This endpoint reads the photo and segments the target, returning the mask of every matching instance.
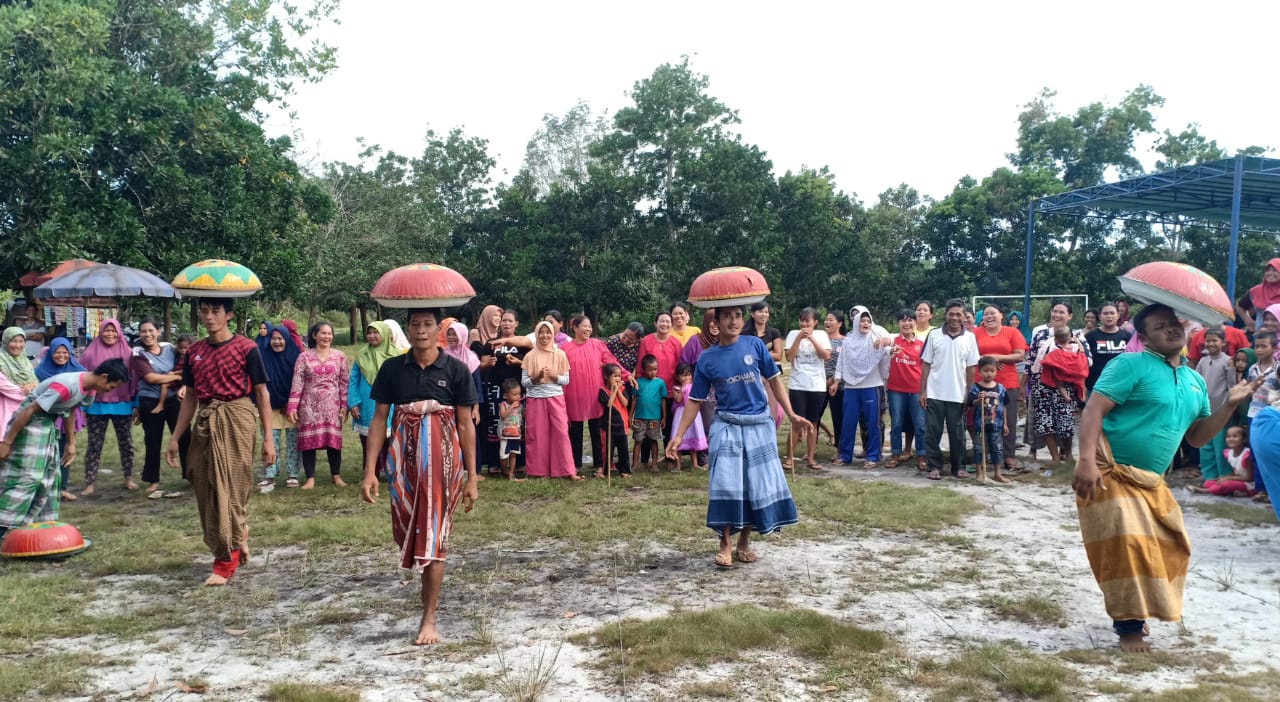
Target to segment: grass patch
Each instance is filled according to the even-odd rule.
[[[1034,596],[1015,598],[1004,596],[997,596],[986,601],[986,606],[1005,619],[1011,619],[1029,624],[1042,625],[1066,626],[1067,620],[1065,611],[1059,603],[1049,598]]]
[[[1193,668],[1203,670],[1216,670],[1230,663],[1230,657],[1224,653],[1200,651],[1193,656],[1156,649],[1144,655],[1131,655],[1123,654],[1114,648],[1093,648],[1091,649],[1070,649],[1058,652],[1056,656],[1060,659],[1081,665],[1110,667],[1118,673],[1127,675],[1151,672],[1163,669],[1180,669]]]
[[[1165,691],[1157,694],[1147,693],[1136,694],[1128,698],[1129,702],[1198,702],[1261,702],[1280,699],[1280,672],[1269,670],[1263,672],[1241,675],[1210,674],[1202,676],[1197,680],[1198,684],[1193,687]]]
[[[53,699],[79,695],[83,690],[85,681],[91,678],[91,669],[99,665],[100,661],[90,654],[78,653],[74,654],[53,654],[28,658],[0,659],[0,699],[11,700],[26,698]]]
[[[732,699],[740,692],[735,685],[727,682],[694,682],[681,685],[679,699]]]
[[[955,678],[944,683],[947,687],[942,690],[967,691],[979,687],[983,688],[982,694],[966,694],[961,697],[948,698],[935,695],[933,699],[994,699],[1004,695],[1012,695],[1055,702],[1066,702],[1078,698],[1073,689],[1079,678],[1073,670],[1050,658],[1017,646],[992,644],[964,651],[942,666],[942,670]]]
[[[824,664],[823,682],[830,684],[856,684],[865,688],[875,688],[888,673],[883,659],[892,643],[882,632],[858,628],[817,612],[802,609],[770,611],[754,605],[736,605],[695,612],[681,612],[647,621],[629,619],[617,624],[609,624],[594,632],[572,636],[569,640],[580,645],[597,645],[605,651],[596,664],[599,668],[625,674],[629,679],[644,675],[661,675],[686,666],[699,666],[740,660],[752,649],[776,650],[785,648],[804,659]],[[617,648],[620,638],[626,649],[625,661]]]
[[[1254,526],[1266,524],[1273,525],[1280,524],[1277,520],[1274,511],[1268,507],[1256,507],[1251,505],[1237,504],[1230,502],[1193,503],[1193,508],[1212,517],[1234,521],[1240,524]]]
[[[269,702],[360,702],[360,694],[355,691],[340,687],[330,687],[312,684],[300,683],[274,683],[270,687],[263,698]]]

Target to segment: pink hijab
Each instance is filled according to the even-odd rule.
[[[113,359],[119,359],[129,366],[133,353],[124,336],[121,325],[118,320],[111,318],[103,321],[100,326],[98,335],[93,339],[81,356],[80,363],[91,373],[102,362]],[[137,380],[131,372],[129,382],[107,393],[98,395],[96,401],[106,403],[131,401],[136,393]],[[101,339],[101,332],[109,326],[114,327],[117,335],[117,342],[109,346]]]
[[[480,362],[477,356],[467,345],[468,338],[468,329],[464,323],[456,321],[449,327],[455,334],[459,343],[447,345],[445,349],[446,353],[467,365],[469,372],[474,373],[479,366]]]

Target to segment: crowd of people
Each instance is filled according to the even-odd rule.
[[[897,311],[888,330],[862,305],[849,310],[802,308],[786,335],[774,326],[769,304],[707,309],[695,326],[690,306],[678,301],[646,324],[637,320],[601,340],[589,317],[549,311],[523,335],[517,310],[485,306],[472,327],[432,309],[409,312],[409,337],[394,318],[372,322],[352,358],[334,345],[334,328],[325,321],[312,325],[304,339],[293,320],[260,323],[254,341],[232,333],[229,301],[200,302],[207,337],[164,342],[154,320],[142,320],[132,347],[117,320],[107,319],[78,360],[68,339],[56,337],[33,358],[24,327],[6,328],[0,355],[0,452],[5,490],[0,499],[0,530],[57,516],[59,502],[94,495],[109,424],[116,438],[124,487],[158,498],[183,494],[161,490],[161,457],[183,472],[198,500],[205,539],[216,559],[208,584],[224,584],[248,556],[247,496],[253,489],[314,488],[318,453],[324,449],[332,482],[340,487],[344,426],[348,419],[360,441],[362,497],[374,502],[380,481],[387,483],[403,566],[423,573],[424,616],[417,643],[435,642],[434,616],[453,509],[475,503],[477,482],[486,478],[628,479],[634,471],[711,470],[708,524],[720,537],[717,566],[756,560],[747,532],[766,533],[797,520],[782,468],[828,471],[815,454],[823,432],[834,449],[831,465],[877,469],[912,465],[928,480],[986,478],[1002,484],[1022,469],[1018,448],[1034,459],[1045,449],[1050,462],[1070,461],[1077,434],[1081,442],[1076,481],[1086,545],[1107,521],[1088,505],[1135,464],[1159,477],[1171,466],[1200,471],[1193,492],[1268,501],[1260,463],[1280,466],[1280,385],[1275,378],[1280,320],[1280,259],[1270,261],[1263,279],[1237,303],[1244,328],[1203,326],[1154,304],[1133,315],[1123,299],[1083,313],[1084,327],[1072,328],[1075,311],[1069,301],[1053,301],[1044,324],[1033,327],[1023,312],[948,300],[937,313],[928,300]],[[89,430],[80,494],[69,489],[75,432]],[[1168,429],[1141,450],[1122,437],[1125,420]],[[1140,648],[1146,629],[1131,617],[1115,616],[1120,639]],[[136,483],[132,425],[143,426],[142,484]],[[253,474],[252,434],[262,436],[264,469]],[[1140,490],[1157,489],[1142,471],[1125,479]],[[790,419],[784,450],[777,449],[776,432]],[[1166,366],[1174,370],[1170,384],[1159,380]],[[1114,362],[1125,372],[1103,373]]]

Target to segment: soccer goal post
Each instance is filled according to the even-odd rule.
[[[1064,300],[1070,302],[1073,308],[1073,321],[1078,325],[1083,325],[1083,313],[1089,309],[1090,297],[1086,294],[1054,294],[1050,295],[1031,295],[1031,308],[1029,312],[1021,309],[1024,299],[1024,295],[976,295],[971,298],[972,309],[976,312],[987,304],[994,304],[1005,311],[1019,311],[1022,315],[1024,324],[1028,324],[1032,327],[1047,323],[1051,307],[1054,300]]]

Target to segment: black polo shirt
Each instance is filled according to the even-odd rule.
[[[419,365],[411,351],[402,356],[389,359],[382,364],[372,386],[370,396],[379,404],[404,404],[430,399],[454,407],[473,405],[477,403],[473,379],[465,364],[443,352],[439,352],[434,362],[424,368]]]

